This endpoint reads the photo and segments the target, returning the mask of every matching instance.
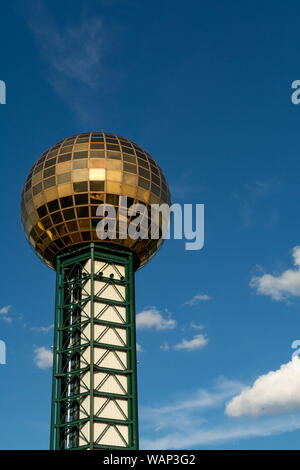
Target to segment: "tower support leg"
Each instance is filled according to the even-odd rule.
[[[56,296],[53,357],[53,375],[50,449],[138,449],[138,429],[135,317],[134,294],[134,262],[133,253],[91,243],[85,247],[59,256],[57,262]]]

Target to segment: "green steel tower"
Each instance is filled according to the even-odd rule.
[[[122,137],[102,132],[81,133],[65,139],[42,154],[30,171],[23,188],[21,200],[21,214],[24,231],[28,241],[41,259],[56,272],[55,314],[53,354],[53,374],[50,448],[58,450],[67,449],[138,449],[138,424],[134,276],[135,271],[147,263],[163,243],[160,218],[157,227],[151,219],[150,204],[170,204],[170,192],[162,171],[150,154],[131,141]],[[104,215],[98,216],[97,207],[108,204],[114,208],[117,216],[106,231],[110,237],[100,240],[97,225]],[[138,237],[132,238],[128,235],[128,228],[134,221],[127,209],[134,204],[143,205],[146,209],[144,213],[139,212]],[[153,226],[157,236],[153,238]]]

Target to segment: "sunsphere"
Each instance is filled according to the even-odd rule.
[[[40,258],[56,272],[51,421],[50,428],[50,450],[121,449],[135,450],[139,448],[136,343],[135,288],[135,271],[146,263],[157,251],[163,242],[166,218],[169,224],[169,215],[160,215],[160,211],[152,212],[153,205],[163,205],[167,210],[171,200],[168,185],[160,168],[149,153],[128,139],[103,132],[80,133],[61,141],[42,154],[30,171],[24,186],[21,199],[22,222],[27,239]],[[109,221],[114,220],[108,229],[114,236],[102,241],[97,226],[102,221],[98,209],[103,204],[113,205],[117,221],[110,215]],[[128,210],[134,204],[143,205],[143,217],[136,205],[139,216]],[[136,229],[136,237],[131,237],[132,224]]]
[[[43,153],[30,170],[23,188],[21,199],[21,218],[26,237],[38,256],[51,268],[55,268],[56,256],[70,247],[91,242],[99,242],[95,228],[98,221],[96,211],[99,204],[109,203],[118,208],[119,196],[127,196],[129,206],[135,203],[142,203],[147,207],[149,219],[147,225],[150,230],[150,204],[170,203],[170,193],[166,179],[160,167],[148,152],[128,139],[110,133],[98,132],[76,134],[61,141]],[[145,239],[118,238],[118,231],[115,240],[104,240],[100,242],[107,242],[126,247],[135,253],[141,267],[160,249],[163,239]],[[131,220],[127,216],[127,225]]]

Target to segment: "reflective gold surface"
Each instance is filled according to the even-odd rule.
[[[126,247],[135,252],[142,266],[151,258],[162,244],[162,240],[140,239],[134,240],[128,237],[124,239],[118,238],[118,226],[116,239],[104,241],[98,239],[95,228],[100,219],[96,217],[96,210],[100,203],[108,203],[118,207],[120,195],[128,197],[128,206],[137,203],[145,204],[150,215],[149,204],[170,203],[170,192],[162,171],[150,154],[128,139],[111,134],[99,132],[74,135],[58,143],[42,154],[30,171],[23,188],[21,199],[21,217],[25,234],[30,244],[42,260],[53,269],[56,255],[73,245],[89,242],[112,243]],[[128,226],[130,218],[126,218]]]

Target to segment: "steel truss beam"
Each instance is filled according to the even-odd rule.
[[[138,425],[137,400],[135,313],[134,298],[134,261],[132,252],[91,244],[62,255],[57,258],[57,266],[53,363],[53,375],[50,449],[69,449],[138,449]]]

